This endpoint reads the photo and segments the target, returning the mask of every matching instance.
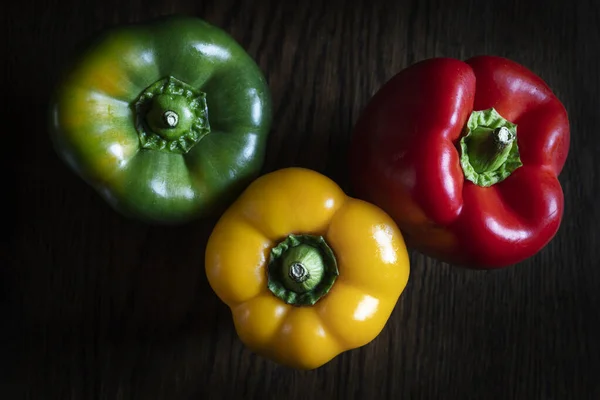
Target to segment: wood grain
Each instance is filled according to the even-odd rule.
[[[597,155],[600,150],[600,5],[596,0],[558,1],[511,0],[491,2],[442,0],[321,2],[152,0],[112,1],[26,1],[8,5],[2,18],[5,31],[2,92],[5,98],[3,153],[3,197],[8,199],[2,242],[0,377],[0,399],[302,399],[307,398],[384,399],[600,399],[600,254],[598,237],[600,178]],[[540,254],[514,267],[494,272],[477,272],[454,268],[412,252],[410,281],[383,333],[368,346],[343,354],[319,370],[299,373],[253,355],[237,339],[228,309],[212,294],[203,272],[203,249],[213,221],[203,221],[177,228],[150,227],[119,217],[61,163],[51,148],[45,123],[48,96],[66,61],[75,54],[81,42],[109,25],[142,20],[170,13],[192,13],[226,29],[255,58],[267,76],[274,100],[274,121],[264,172],[297,164],[327,174],[349,191],[345,158],[352,125],[371,95],[393,74],[412,63],[433,56],[467,57],[484,53],[509,57],[527,66],[547,81],[568,109],[572,131],[571,153],[561,178],[566,202],[564,221],[557,236]]]

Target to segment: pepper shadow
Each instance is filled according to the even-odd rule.
[[[67,168],[51,151],[49,140],[39,137],[46,146],[34,163],[23,171],[16,189],[18,223],[12,236],[10,258],[3,277],[6,321],[0,353],[7,354],[0,368],[10,370],[9,381],[13,382],[15,391],[23,390],[20,381],[49,393],[57,382],[74,380],[73,392],[86,399],[86,374],[107,383],[107,390],[126,390],[136,393],[158,390],[160,382],[173,382],[191,369],[201,376],[209,376],[210,364],[205,361],[215,356],[211,344],[217,337],[231,335],[233,330],[228,321],[229,309],[213,294],[204,272],[204,250],[216,218],[199,220],[178,226],[153,226],[122,217]]]
[[[57,167],[59,174],[51,172],[60,183],[53,188],[44,188],[54,193],[45,205],[37,205],[30,209],[32,213],[46,215],[43,223],[20,228],[15,238],[13,286],[22,298],[22,314],[29,325],[65,332],[83,324],[93,326],[94,336],[103,336],[117,343],[122,340],[157,338],[167,338],[193,329],[200,333],[211,329],[210,322],[221,306],[208,283],[204,271],[204,250],[216,218],[205,219],[178,226],[154,226],[127,219],[115,213],[97,194],[63,167]],[[38,241],[37,245],[31,246],[32,236]],[[39,178],[53,181],[50,176]]]

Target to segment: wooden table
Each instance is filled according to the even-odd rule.
[[[305,1],[298,5],[276,1],[154,1],[36,2],[27,0],[4,7],[3,96],[3,181],[6,219],[2,231],[2,321],[0,399],[25,399],[329,399],[600,399],[600,246],[598,233],[600,182],[598,152],[600,148],[600,4],[595,0],[557,1],[361,1],[337,2]],[[345,157],[353,124],[371,95],[397,71],[430,56],[467,57],[484,53],[509,57],[527,66],[546,80],[568,109],[571,125],[571,153],[560,179],[565,193],[565,216],[557,236],[541,253],[517,266],[492,272],[479,272],[451,267],[411,251],[411,279],[383,332],[369,345],[343,354],[320,369],[309,372],[294,371],[253,355],[238,341],[228,309],[212,293],[203,271],[204,244],[214,221],[200,221],[181,227],[148,226],[117,215],[58,159],[49,140],[46,121],[48,98],[63,67],[85,39],[112,24],[144,20],[173,12],[197,15],[229,32],[252,55],[266,74],[273,96],[274,120],[264,172],[288,166],[303,166],[327,174],[348,190],[349,182]]]

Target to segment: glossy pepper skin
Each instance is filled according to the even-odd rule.
[[[220,29],[200,19],[182,16],[171,16],[143,23],[115,27],[102,33],[68,69],[58,86],[51,107],[51,138],[60,157],[116,210],[129,217],[152,223],[167,224],[183,223],[199,217],[212,216],[223,210],[258,175],[263,163],[271,119],[271,98],[266,80],[254,61],[235,40]]]
[[[496,56],[478,56],[465,61],[448,58],[434,58],[417,63],[401,71],[384,85],[372,98],[355,125],[350,152],[350,164],[353,188],[357,196],[378,205],[394,218],[403,233],[408,246],[444,261],[465,267],[491,269],[516,264],[540,251],[557,233],[563,214],[563,193],[558,178],[568,155],[570,132],[566,110],[544,81],[529,70],[513,61]],[[472,112],[493,109],[505,119],[516,126],[516,142],[522,165],[515,169],[504,179],[489,186],[481,186],[467,179],[461,163],[462,150],[459,143]]]
[[[402,236],[393,220],[376,206],[347,196],[335,182],[317,172],[300,168],[286,168],[265,175],[254,181],[238,199],[221,217],[210,236],[206,250],[205,264],[208,281],[218,297],[230,307],[236,330],[242,342],[253,351],[278,363],[297,369],[313,369],[323,365],[344,351],[362,346],[373,340],[383,328],[407,283],[409,275],[409,260]],[[329,291],[311,305],[290,304],[274,294],[269,288],[272,264],[269,262],[273,249],[292,235],[308,234],[322,237],[332,250],[337,264],[338,274]]]

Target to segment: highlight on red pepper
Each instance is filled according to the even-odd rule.
[[[565,163],[569,149],[570,131],[567,111],[548,85],[530,70],[512,60],[495,56],[477,56],[465,61],[449,58],[436,58],[424,60],[402,70],[381,87],[368,103],[355,125],[349,155],[352,185],[356,196],[379,206],[394,218],[404,235],[407,245],[427,255],[452,264],[472,268],[491,269],[513,265],[535,255],[551,241],[559,229],[563,215],[564,197],[558,177]]]

